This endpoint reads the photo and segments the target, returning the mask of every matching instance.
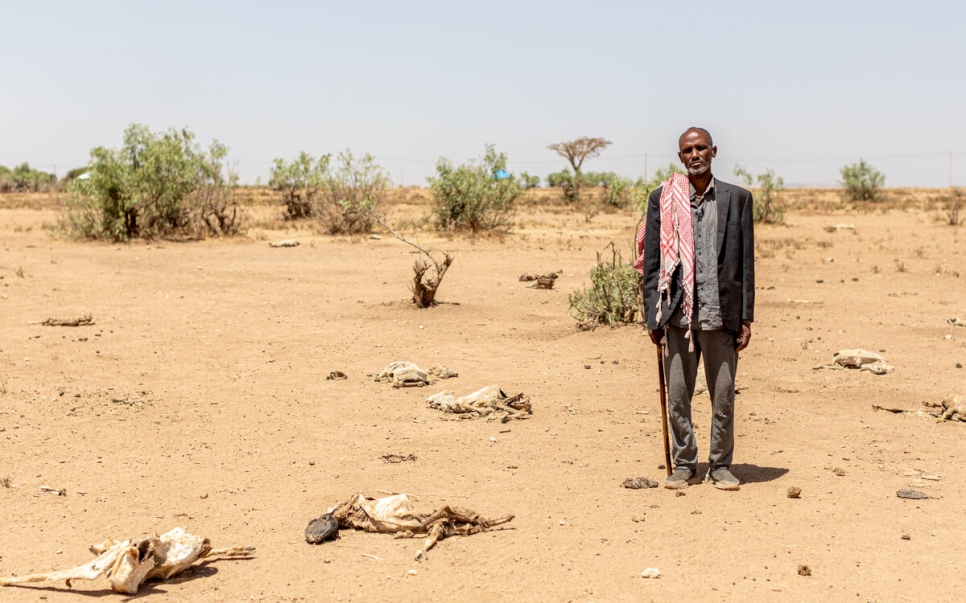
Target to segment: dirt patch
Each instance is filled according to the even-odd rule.
[[[45,226],[58,222],[52,209],[22,209],[20,200],[1,203],[0,234],[0,498],[5,528],[0,575],[25,575],[87,562],[86,546],[112,533],[140,539],[179,526],[217,542],[252,544],[258,556],[189,571],[176,580],[142,587],[149,596],[180,600],[573,600],[957,600],[963,591],[966,475],[956,470],[966,453],[966,425],[917,412],[879,412],[872,407],[926,410],[921,404],[962,394],[966,336],[948,317],[966,315],[966,282],[959,275],[966,231],[946,225],[928,199],[903,196],[905,205],[845,212],[830,195],[818,191],[812,204],[796,199],[785,226],[758,226],[758,310],[751,344],[739,363],[734,474],[743,482],[737,493],[694,484],[680,497],[670,490],[621,488],[627,476],[664,476],[654,350],[639,327],[578,331],[568,313],[568,292],[585,285],[596,254],[611,242],[630,250],[638,217],[628,212],[602,213],[586,224],[582,212],[530,204],[504,238],[447,238],[405,227],[426,249],[445,250],[456,258],[438,292],[438,307],[418,311],[410,301],[414,250],[393,238],[325,237],[306,225],[283,223],[266,207],[251,238],[184,243],[77,243],[57,240]],[[412,542],[359,532],[314,548],[304,544],[304,526],[349,492],[407,493],[421,509],[463,504],[486,517],[515,515],[509,530],[448,540],[417,563]],[[468,393],[491,383],[530,396],[534,411],[526,421],[459,421],[426,405],[427,388],[391,388],[372,377],[400,357],[424,367],[444,363],[460,371],[450,388]],[[895,368],[887,374],[823,369],[840,349],[876,351]],[[694,417],[702,460],[706,456],[711,414],[706,393],[695,400]],[[49,601],[68,601],[109,586],[102,580],[42,591]],[[533,290],[519,275],[545,266],[562,271],[553,289]],[[95,315],[96,326],[54,329],[36,323],[45,316],[72,317]],[[3,601],[36,601],[38,592],[30,586],[0,590]],[[421,192],[407,191],[405,215],[425,214]],[[300,246],[277,251],[265,243],[298,236]],[[386,451],[411,453],[419,462],[386,462]],[[904,500],[895,494],[904,488],[922,492],[929,500]],[[641,580],[647,568],[660,568],[660,580]],[[66,490],[67,497],[41,493],[41,485]],[[336,366],[350,379],[325,379]],[[786,497],[792,485],[803,492],[798,500]]]

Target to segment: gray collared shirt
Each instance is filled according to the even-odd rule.
[[[723,328],[723,321],[721,313],[717,274],[717,251],[716,247],[717,229],[717,208],[715,194],[715,179],[712,178],[706,190],[700,195],[690,185],[690,195],[694,235],[695,257],[695,295],[692,328],[699,330],[714,330]],[[676,327],[688,327],[680,305],[669,322]]]

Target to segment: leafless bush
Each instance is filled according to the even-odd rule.
[[[953,188],[947,202],[946,207],[947,213],[946,215],[948,224],[952,226],[958,226],[962,224],[961,210],[963,206],[966,195],[961,188]]]
[[[444,252],[442,262],[437,261],[435,257],[426,250],[398,234],[372,211],[368,219],[381,225],[397,239],[414,247],[425,255],[428,260],[417,259],[413,265],[414,275],[413,283],[410,288],[413,294],[413,302],[419,308],[428,308],[437,305],[436,297],[437,291],[446,272],[454,259],[448,254]]]

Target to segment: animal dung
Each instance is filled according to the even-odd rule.
[[[641,489],[658,488],[659,483],[646,477],[640,477],[636,478],[631,478],[625,479],[622,485],[624,488],[633,489]]]
[[[787,490],[787,497],[791,499],[799,499],[802,491],[801,488],[794,486],[790,486]]]

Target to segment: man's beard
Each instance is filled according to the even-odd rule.
[[[687,167],[689,175],[696,176],[701,175],[709,171],[710,167],[710,163],[703,163],[698,166],[691,164],[690,163]]]

